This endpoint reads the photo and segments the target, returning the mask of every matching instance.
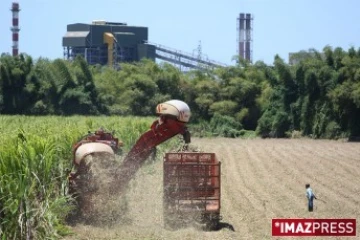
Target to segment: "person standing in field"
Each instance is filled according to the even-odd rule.
[[[306,184],[306,195],[308,199],[308,211],[311,212],[313,211],[313,200],[316,199],[317,199],[310,186],[310,184]]]

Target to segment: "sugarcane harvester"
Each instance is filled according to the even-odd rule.
[[[164,222],[166,226],[171,228],[180,226],[178,220],[185,222],[189,220],[201,223],[205,223],[207,228],[213,229],[217,227],[220,219],[220,189],[221,163],[214,153],[193,152],[186,147],[191,141],[190,134],[186,125],[189,121],[191,114],[189,106],[185,102],[178,100],[171,100],[157,105],[156,114],[160,117],[152,123],[149,130],[142,134],[120,164],[115,164],[115,168],[110,167],[112,179],[107,184],[111,193],[116,194],[125,192],[129,183],[144,163],[152,154],[158,145],[179,134],[183,136],[184,144],[180,151],[168,152],[164,155],[163,168],[163,188]],[[77,191],[81,212],[86,214],[91,208],[92,204],[89,200],[96,190],[96,176],[92,175],[92,164],[103,161],[107,164],[115,162],[115,157],[123,143],[111,133],[100,129],[94,133],[90,133],[75,144],[73,149],[76,172],[70,174],[70,182],[73,190]]]
[[[186,125],[190,118],[191,114],[189,106],[185,102],[178,100],[172,100],[156,105],[156,113],[159,117],[151,125],[149,130],[140,136],[140,137],[125,157],[114,174],[114,181],[111,185],[112,191],[123,192],[128,184],[143,164],[155,150],[158,145],[179,134],[183,135],[185,144],[190,143],[190,134]],[[123,145],[123,143],[111,133],[100,129],[94,133],[90,133],[79,140],[73,147],[73,163],[76,170],[69,175],[70,184],[74,190],[79,184],[85,185],[84,181],[90,180],[89,171],[91,171],[91,165],[95,158],[110,161],[115,159],[116,154]],[[85,177],[87,179],[80,180]]]

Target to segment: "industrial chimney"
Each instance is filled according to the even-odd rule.
[[[242,60],[243,59],[244,59],[252,63],[252,35],[253,15],[249,13],[240,13],[239,17],[237,19],[238,40],[238,54]]]
[[[19,7],[19,3],[13,1],[11,10],[12,12],[12,26],[11,28],[13,45],[12,46],[12,54],[13,56],[17,56],[19,52],[18,46],[19,36],[19,30],[20,32],[19,23],[19,13],[20,9]]]

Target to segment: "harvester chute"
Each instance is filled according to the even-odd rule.
[[[156,112],[159,116],[159,118],[153,122],[149,130],[142,135],[140,137],[127,155],[119,168],[119,174],[117,174],[116,180],[114,186],[119,191],[123,191],[133,177],[154,150],[156,146],[179,134],[183,135],[185,143],[190,143],[190,134],[185,124],[189,121],[191,114],[190,109],[186,103],[178,100],[172,100],[157,105]]]

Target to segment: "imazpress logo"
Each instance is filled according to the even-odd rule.
[[[356,219],[272,219],[272,236],[356,236]]]

